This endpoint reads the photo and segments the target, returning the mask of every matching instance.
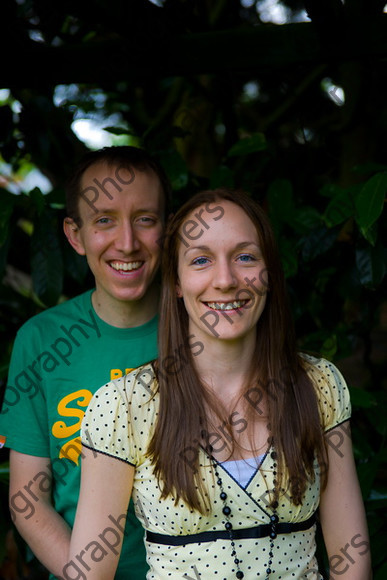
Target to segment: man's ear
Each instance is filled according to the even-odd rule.
[[[64,218],[63,226],[64,232],[66,236],[68,241],[75,251],[80,255],[87,255],[83,244],[82,237],[80,234],[80,229],[74,220],[69,217]]]

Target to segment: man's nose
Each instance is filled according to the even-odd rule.
[[[130,222],[126,222],[120,224],[117,230],[117,234],[115,240],[115,244],[116,248],[126,254],[129,254],[139,249],[140,247],[140,243],[136,235],[135,230]]]

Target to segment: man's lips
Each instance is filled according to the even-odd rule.
[[[112,261],[111,263],[110,261],[110,266],[115,270],[119,272],[130,272],[136,270],[138,270],[144,263],[144,261],[134,261],[128,262],[116,261]]]
[[[219,302],[221,301],[215,302],[204,302],[204,304],[213,310],[227,311],[234,310],[241,308],[245,306],[249,300],[233,300],[235,301]]]

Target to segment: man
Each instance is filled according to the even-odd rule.
[[[67,187],[67,217],[64,221],[64,230],[69,242],[78,254],[85,255],[95,279],[95,289],[47,310],[26,322],[18,333],[13,350],[7,387],[0,419],[0,435],[10,449],[10,509],[15,525],[39,560],[58,578],[87,578],[87,564],[80,553],[76,562],[65,562],[62,539],[68,536],[74,520],[79,489],[81,450],[79,435],[82,418],[93,393],[103,384],[156,357],[158,290],[156,275],[159,264],[160,248],[169,196],[169,184],[161,167],[144,150],[131,147],[111,147],[87,154],[78,166]],[[141,525],[130,508],[126,524],[123,552],[116,575],[116,579],[145,578],[146,567]],[[84,548],[95,561],[102,560],[109,550],[113,550],[125,522],[113,520],[108,522],[105,530],[95,530],[95,543]],[[137,515],[141,518],[141,506],[136,506]]]

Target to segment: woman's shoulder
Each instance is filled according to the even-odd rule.
[[[343,383],[345,384],[345,381],[341,373],[335,364],[325,358],[303,352],[300,352],[299,354],[307,371],[315,372],[316,374],[325,375],[328,379],[336,381],[340,384]]]
[[[301,358],[305,369],[315,388],[323,421],[324,429],[327,430],[350,418],[351,414],[351,407],[349,389],[343,376],[336,365],[324,358],[314,356],[304,353],[300,353]]]
[[[81,434],[82,442],[86,447],[90,447],[92,441],[92,449],[118,458],[137,466],[147,447],[147,437],[152,432],[157,416],[157,410],[158,400],[155,374],[151,364],[147,364],[132,371],[123,377],[115,379],[99,388],[92,398],[87,408],[82,423]],[[147,429],[143,430],[146,422]]]
[[[134,369],[129,373],[121,377],[112,380],[99,388],[94,395],[95,400],[107,397],[111,400],[120,400],[128,405],[132,404],[134,400],[145,402],[155,398],[157,394],[157,381],[155,372],[152,363],[147,363]]]

